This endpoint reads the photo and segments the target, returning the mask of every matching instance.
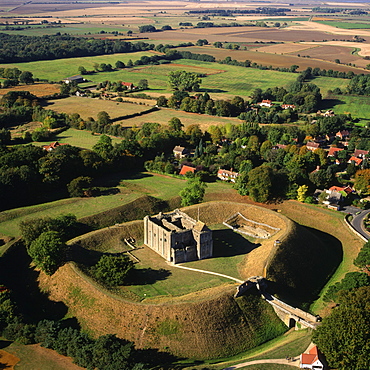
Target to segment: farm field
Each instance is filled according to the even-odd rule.
[[[323,98],[327,97],[328,90],[332,90],[336,88],[340,88],[343,92],[345,90],[350,80],[348,79],[335,78],[327,77],[317,77],[310,81],[319,87]]]
[[[315,20],[313,21],[322,24],[327,25],[338,28],[345,29],[370,29],[370,23],[361,22],[355,21],[351,22],[347,21],[327,20],[328,21],[322,20]]]
[[[34,78],[45,79],[52,81],[60,81],[70,76],[79,74],[78,69],[79,66],[83,66],[88,70],[94,70],[94,64],[109,63],[114,66],[115,62],[119,60],[125,63],[127,63],[129,59],[136,60],[145,55],[149,56],[154,54],[148,51],[149,52],[121,53],[97,56],[76,58],[70,58],[55,60],[36,61],[24,63],[1,64],[0,67],[8,68],[12,68],[16,67],[23,71],[29,71],[33,73]],[[99,81],[109,79],[120,79],[113,74],[121,72],[98,73]],[[87,75],[85,79],[92,79],[93,75]]]
[[[120,122],[122,126],[129,127],[135,127],[133,126],[141,127],[144,123],[148,122],[152,122],[159,123],[162,125],[166,125],[171,118],[175,117],[179,118],[182,124],[186,127],[190,125],[196,124],[200,126],[201,130],[206,130],[212,125],[225,125],[229,123],[236,124],[240,124],[242,121],[235,117],[227,117],[209,116],[211,115],[193,113],[167,108],[161,108],[160,110],[143,115],[132,118],[126,119]]]
[[[10,91],[28,91],[38,97],[40,97],[48,95],[52,95],[56,93],[60,93],[60,86],[61,85],[57,84],[56,84],[34,83],[36,84],[28,85],[23,85],[15,86],[11,88],[4,88],[0,89],[0,97],[4,95]]]
[[[120,27],[116,25],[112,25],[102,24],[101,26],[94,24],[79,23],[77,24],[64,24],[60,26],[51,27],[41,26],[35,26],[21,30],[9,30],[4,27],[0,27],[0,32],[7,33],[13,35],[37,36],[50,35],[54,35],[59,32],[63,34],[65,33],[76,36],[79,36],[91,34],[98,34],[102,31],[107,33],[114,32],[126,33],[129,29],[126,27]]]
[[[336,113],[341,114],[351,114],[355,118],[363,119],[368,120],[370,119],[370,97],[366,96],[353,96],[340,95],[336,96],[332,96],[333,102],[333,107]]]
[[[251,61],[266,66],[281,67],[285,67],[289,68],[292,65],[298,65],[299,67],[298,71],[306,69],[308,67],[318,67],[321,69],[330,69],[347,72],[352,71],[357,74],[362,73],[370,73],[370,71],[367,71],[361,68],[357,68],[323,60],[305,58],[292,55],[284,54],[285,43],[282,46],[282,52],[276,51],[273,53],[266,53],[258,51],[221,49],[210,47],[195,47],[177,48],[181,51],[189,51],[195,53],[206,54],[213,55],[218,60],[222,60],[229,56],[233,59],[240,61],[250,60]],[[310,48],[316,44],[306,44],[302,47],[308,46]],[[306,55],[306,51],[303,51],[296,54]],[[278,50],[280,43],[273,46]],[[351,43],[352,44],[347,46],[357,47]],[[357,56],[355,60],[359,59]]]
[[[91,98],[71,96],[67,98],[54,100],[49,101],[46,108],[61,113],[63,112],[68,114],[79,113],[83,119],[87,119],[89,117],[97,118],[97,114],[102,111],[106,111],[112,119],[123,116],[141,112],[150,109],[148,106],[114,101],[95,98]]]
[[[347,46],[349,47],[339,46],[326,45],[324,46],[319,45],[312,48],[308,48],[305,50],[293,52],[290,54],[295,55],[299,54],[303,57],[307,57],[325,60],[333,62],[337,59],[339,59],[341,63],[350,63],[355,64],[360,67],[365,67],[367,62],[365,59],[359,58],[356,54],[357,50],[359,50],[355,45]],[[332,69],[337,70],[337,66],[333,66]]]

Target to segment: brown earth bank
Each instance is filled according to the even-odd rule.
[[[41,290],[49,292],[51,300],[64,302],[69,308],[70,314],[76,316],[83,328],[96,335],[114,333],[123,338],[133,341],[138,348],[155,348],[161,351],[168,351],[175,355],[199,359],[229,356],[254,347],[286,330],[269,305],[253,293],[238,299],[233,298],[236,285],[226,284],[192,293],[185,296],[160,299],[158,304],[152,304],[150,300],[145,300],[141,303],[129,301],[119,297],[93,283],[71,262],[62,267],[51,277],[40,273],[39,282]],[[275,251],[270,245],[262,259],[268,263],[266,269],[273,282],[272,288],[277,291],[287,289],[293,294],[301,290],[317,288],[318,282],[312,276],[309,266],[313,260],[319,259],[326,247],[310,230],[303,229],[277,212],[246,204],[217,201],[189,207],[182,209],[196,219],[199,211],[201,220],[209,224],[221,223],[237,211],[258,222],[263,222],[282,229],[280,236],[282,243]],[[130,231],[130,236],[141,238],[141,222],[137,221],[119,227],[94,232],[88,235],[88,239],[79,238],[82,246],[92,247],[102,239],[101,234],[108,238],[111,229],[113,239]],[[294,268],[294,273],[300,274],[296,281],[288,270]],[[324,263],[318,265],[321,270]]]
[[[231,286],[221,289],[209,289],[202,299],[193,303],[148,305],[128,302],[106,294],[97,289],[76,272],[70,263],[61,268],[51,278],[40,274],[40,288],[50,290],[50,298],[57,301],[63,301],[70,307],[70,312],[78,318],[83,327],[98,335],[108,333],[114,333],[123,338],[133,341],[137,348],[155,348],[161,351],[168,351],[177,356],[203,359],[228,356],[253,347],[282,333],[285,329],[270,306],[258,297],[252,295],[245,297],[234,299],[235,288]],[[79,289],[81,299],[77,301],[69,294],[73,290]]]
[[[21,360],[17,357],[3,350],[0,350],[0,369],[6,369],[13,370],[15,365]]]

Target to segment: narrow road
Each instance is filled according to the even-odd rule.
[[[359,233],[367,239],[370,239],[370,233],[366,231],[363,225],[364,218],[365,218],[370,211],[370,210],[366,210],[364,211],[363,211],[359,214],[354,216],[351,222],[351,224],[358,233]]]

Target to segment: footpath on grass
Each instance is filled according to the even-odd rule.
[[[227,275],[210,271],[193,268],[187,267],[181,265],[175,264],[172,263],[167,261],[168,264],[174,267],[180,268],[197,272],[209,274],[218,276],[233,280],[234,281],[241,284],[245,282],[241,280]]]

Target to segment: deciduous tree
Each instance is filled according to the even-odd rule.
[[[192,178],[194,179],[189,179],[186,187],[180,191],[181,203],[182,206],[187,206],[195,204],[202,202],[205,192],[207,185],[198,178]]]
[[[28,253],[37,267],[38,267],[42,270],[49,275],[53,274],[60,265],[64,262],[66,249],[65,245],[60,237],[59,233],[55,231],[48,231],[43,233],[36,239],[32,242],[28,249]]]

